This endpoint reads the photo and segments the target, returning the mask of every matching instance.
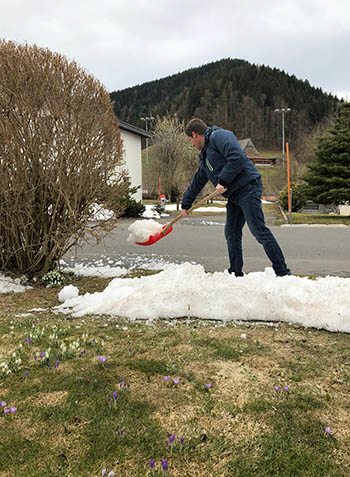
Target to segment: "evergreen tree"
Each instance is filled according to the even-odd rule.
[[[338,117],[336,118],[334,128],[330,130],[330,136],[320,138],[317,146],[315,150],[316,157],[316,161],[308,165],[308,170],[303,179],[309,184],[306,190],[309,198],[320,204],[332,204],[339,205],[350,201],[350,103],[346,103],[341,110]]]

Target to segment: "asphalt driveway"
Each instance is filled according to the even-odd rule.
[[[74,248],[66,255],[65,259],[79,262],[88,262],[99,259],[101,264],[117,262],[122,266],[128,267],[136,258],[140,263],[145,260],[159,257],[167,261],[176,262],[190,261],[202,264],[207,271],[224,271],[228,265],[228,260],[224,235],[224,227],[225,215],[213,215],[211,216],[192,216],[177,223],[171,233],[153,245],[146,247],[127,242],[128,232],[127,228],[136,219],[120,219],[118,226],[99,244],[93,240],[79,248]],[[284,253],[289,267],[296,274],[336,275],[350,277],[350,227],[342,226],[296,226],[269,226],[279,242]],[[245,225],[243,239],[245,272],[262,271],[271,265],[264,252],[263,248],[258,244]],[[169,219],[162,219],[158,222],[168,223]]]

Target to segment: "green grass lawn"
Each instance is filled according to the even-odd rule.
[[[350,225],[350,216],[344,216],[329,214],[308,214],[298,212],[300,213],[292,213],[292,223],[298,224],[302,223],[317,224],[341,224]]]
[[[0,476],[99,476],[102,469],[113,470],[116,476],[271,476],[348,476],[350,472],[349,390],[350,385],[349,336],[285,325],[263,326],[256,324],[216,326],[213,322],[180,320],[172,327],[165,320],[151,325],[103,316],[88,316],[79,319],[53,312],[52,307],[58,304],[56,290],[35,288],[23,294],[0,295],[0,401],[6,402],[2,409],[18,408],[14,413],[0,413]],[[74,282],[82,293],[103,290],[109,281],[101,279],[74,278]],[[166,458],[169,470],[162,475],[161,460]],[[151,469],[149,460],[155,460],[155,468]],[[33,312],[33,307],[45,310]]]
[[[339,225],[343,224],[344,225],[350,226],[350,216],[345,216],[329,214],[310,214],[298,212],[292,212],[292,224],[315,224],[334,225],[338,224]],[[276,225],[284,224],[284,221],[280,219],[276,221]],[[286,213],[287,218],[290,216]]]

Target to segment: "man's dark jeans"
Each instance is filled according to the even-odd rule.
[[[291,273],[287,266],[281,249],[271,231],[265,224],[261,203],[262,187],[261,179],[256,179],[237,191],[228,199],[227,206],[227,215],[225,229],[225,239],[226,237],[230,263],[229,273],[233,273],[237,276],[243,276],[242,229],[246,221],[251,232],[258,242],[263,245],[266,254],[272,263],[273,268],[277,276],[291,275]]]

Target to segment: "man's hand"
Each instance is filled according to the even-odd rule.
[[[181,210],[181,214],[183,217],[187,217],[188,215],[187,210],[183,209]]]
[[[217,194],[222,194],[228,189],[226,188],[222,185],[221,184],[217,184],[216,189],[216,191],[219,193]]]

